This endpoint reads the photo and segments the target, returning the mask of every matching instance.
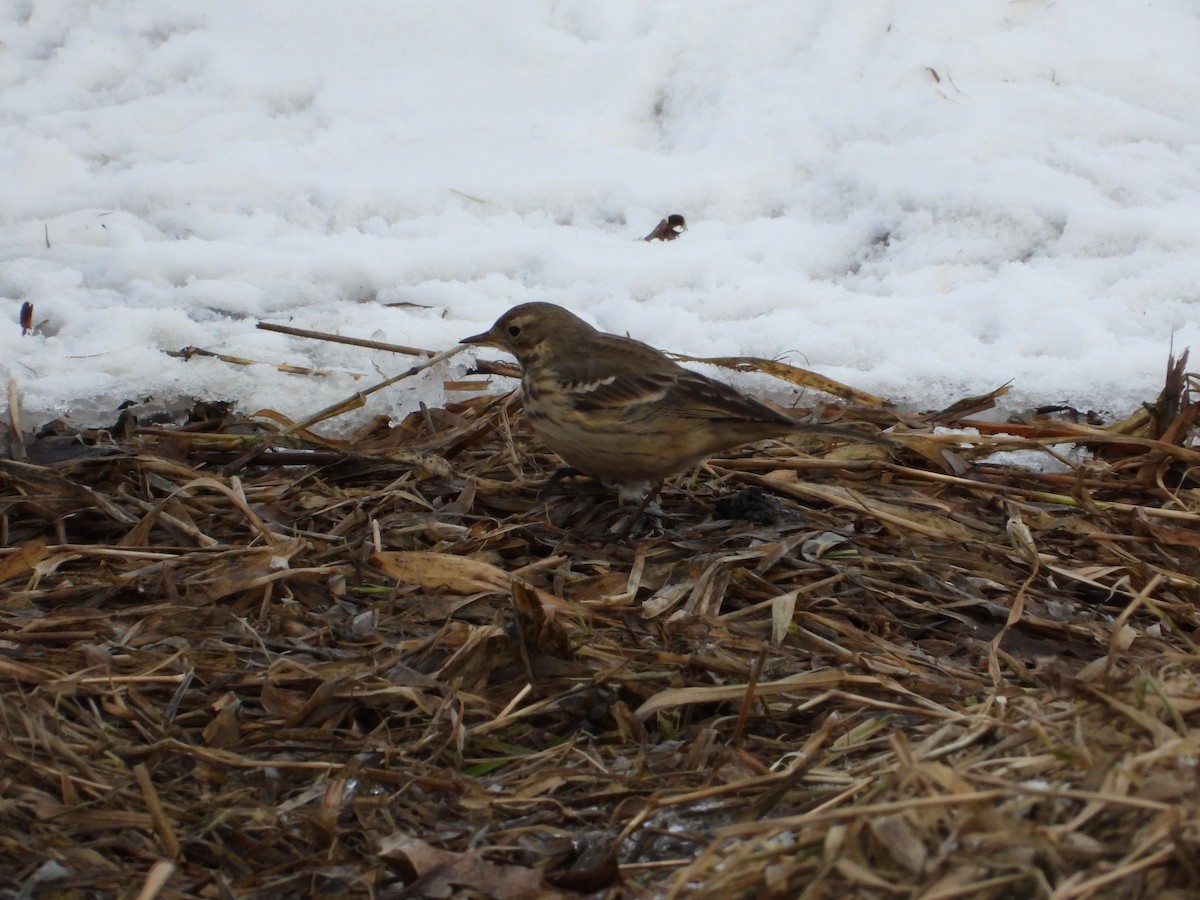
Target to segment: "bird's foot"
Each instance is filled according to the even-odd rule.
[[[558,469],[545,480],[539,489],[538,494],[539,498],[545,498],[555,493],[560,482],[566,478],[583,475],[584,473],[573,467],[563,467]]]
[[[650,506],[659,494],[663,486],[663,481],[659,480],[649,488],[634,511],[625,523],[615,532],[615,536],[622,540],[628,540],[634,529],[648,511]]]

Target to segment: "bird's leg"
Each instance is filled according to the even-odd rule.
[[[652,483],[637,507],[626,523],[615,535],[622,540],[629,538],[634,527],[641,518],[650,504],[660,493],[664,484],[663,478]]]

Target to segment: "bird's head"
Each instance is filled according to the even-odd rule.
[[[550,303],[534,302],[519,305],[505,312],[488,331],[462,339],[459,343],[495,346],[513,354],[523,366],[529,360],[546,355],[550,342],[554,341],[559,346],[573,346],[579,336],[595,331],[586,322],[563,308]]]

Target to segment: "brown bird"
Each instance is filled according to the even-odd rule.
[[[717,452],[759,440],[794,433],[818,433],[878,442],[876,437],[851,429],[799,421],[712,378],[681,366],[647,344],[625,337],[599,331],[571,312],[550,303],[536,302],[518,305],[502,315],[488,331],[463,339],[460,343],[494,345],[514,355],[520,364],[523,402],[528,419],[539,438],[574,470],[608,483],[627,484],[649,483],[650,489],[630,524],[661,489],[665,477],[688,469]]]
[[[650,233],[641,239],[647,242],[656,240],[669,241],[674,240],[687,230],[687,224],[682,214],[672,214],[660,221]]]

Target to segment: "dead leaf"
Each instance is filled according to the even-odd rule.
[[[514,581],[512,585],[512,595],[522,638],[526,648],[551,656],[564,659],[573,658],[568,636],[561,622],[557,620],[555,608],[543,604],[537,591],[521,581]]]
[[[50,554],[45,542],[38,538],[27,542],[19,547],[13,552],[0,558],[0,582],[22,575],[31,570],[42,560]]]
[[[868,820],[871,831],[891,856],[903,867],[914,874],[919,874],[924,871],[928,860],[928,851],[918,836],[914,828],[903,814],[875,817]]]
[[[540,870],[514,865],[503,865],[487,861],[479,849],[460,853],[441,850],[417,838],[406,835],[393,835],[381,839],[378,855],[398,866],[407,879],[405,895],[438,898],[458,896],[464,889],[478,891],[481,895],[499,900],[522,900],[526,898],[547,896]]]
[[[484,591],[507,592],[511,586],[511,577],[496,566],[465,556],[429,551],[380,551],[371,556],[371,561],[387,575],[404,584],[415,584],[428,591],[448,591],[452,593],[474,593]]]

